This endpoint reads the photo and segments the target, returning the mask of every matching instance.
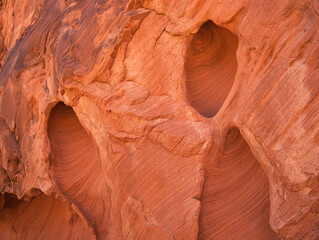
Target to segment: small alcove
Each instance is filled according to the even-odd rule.
[[[92,225],[98,237],[105,238],[107,223],[105,200],[103,196],[104,190],[104,179],[97,147],[93,139],[86,131],[81,124],[72,107],[67,106],[60,101],[51,111],[48,123],[48,135],[50,140],[52,152],[51,165],[52,175],[59,190],[69,202],[74,203]]]
[[[236,53],[238,45],[238,40],[237,36],[228,30],[218,26],[211,21],[208,21],[202,25],[194,36],[189,45],[187,51],[185,66],[186,82],[186,96],[189,103],[203,116],[209,118],[215,116],[223,104],[228,95],[233,84],[237,68],[237,64]]]
[[[215,166],[206,174],[201,199],[201,208],[199,224],[199,239],[246,239],[248,240],[279,239],[277,235],[272,230],[269,224],[270,210],[269,187],[268,179],[260,165],[252,153],[248,145],[241,135],[238,129],[234,128],[229,131],[225,141],[224,150]]]

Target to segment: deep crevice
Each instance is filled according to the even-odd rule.
[[[201,209],[199,225],[199,239],[249,239],[253,240],[260,239],[279,239],[277,235],[271,229],[269,223],[269,214],[270,208],[268,179],[260,165],[253,155],[248,145],[242,137],[238,129],[233,129],[228,132],[225,142],[224,150],[215,167],[206,174],[201,199]]]
[[[60,102],[51,111],[48,124],[48,133],[51,144],[53,155],[51,160],[52,166],[52,174],[60,192],[62,192],[65,198],[70,202],[76,205],[94,228],[98,237],[102,239],[106,237],[107,221],[108,218],[106,209],[106,205],[104,197],[104,176],[100,164],[100,160],[97,148],[92,138],[87,133],[79,121],[73,109]]]
[[[228,30],[218,26],[212,22],[208,21],[200,27],[200,28],[193,38],[188,48],[185,65],[186,81],[186,93],[188,102],[202,115],[206,117],[213,117],[220,109],[228,95],[233,84],[237,68],[237,64],[236,53],[238,45],[238,37]]]

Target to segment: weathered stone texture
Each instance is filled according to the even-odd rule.
[[[319,2],[315,0],[254,1],[250,0],[94,0],[86,1],[64,0],[5,0],[0,2],[0,239],[268,239],[319,239]]]

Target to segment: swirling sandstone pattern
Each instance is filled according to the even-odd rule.
[[[319,81],[319,3],[314,0],[253,1],[249,0],[94,0],[87,1],[66,0],[2,0],[0,7],[0,238],[55,239],[176,239],[272,239],[319,240],[318,224],[319,220]]]
[[[201,211],[199,225],[199,239],[261,239],[279,239],[269,226],[269,187],[267,178],[257,161],[252,154],[249,147],[240,134],[238,129],[231,129],[226,137],[223,153],[212,168],[208,172],[205,181],[201,198]]]
[[[185,67],[186,71],[186,84],[187,96],[190,103],[199,113],[206,117],[213,117],[219,110],[226,98],[233,84],[237,68],[236,52],[238,44],[238,40],[236,36],[228,30],[218,26],[212,22],[208,21],[200,27],[200,28],[193,38],[187,51]]]

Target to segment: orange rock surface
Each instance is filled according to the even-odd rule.
[[[104,0],[79,1],[71,0],[0,0],[0,239],[249,239],[319,239],[319,3],[315,0],[246,1],[216,0],[120,0]]]

